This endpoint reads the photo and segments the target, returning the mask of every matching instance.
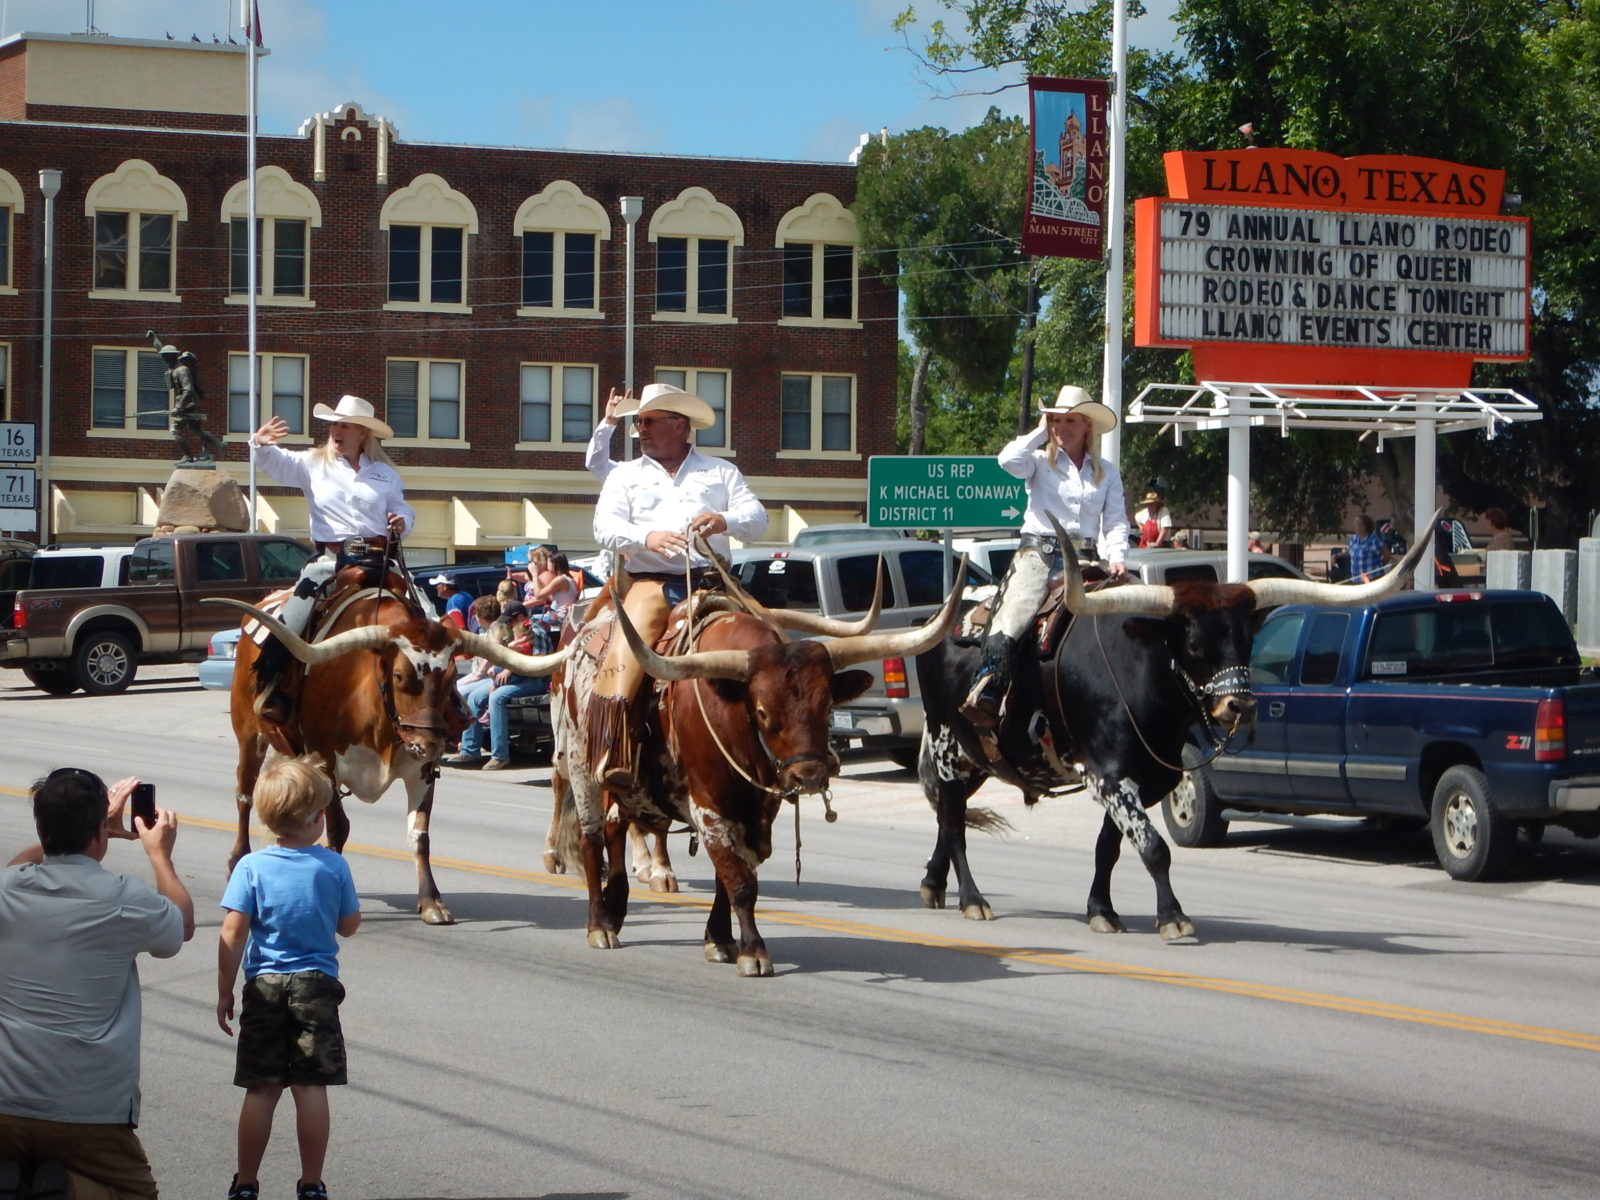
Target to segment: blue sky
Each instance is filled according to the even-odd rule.
[[[349,100],[394,122],[404,140],[841,162],[865,132],[936,124],[957,130],[975,122],[991,103],[1016,114],[1026,105],[1023,88],[998,95],[936,99],[945,86],[922,71],[891,22],[908,0],[401,0],[258,0],[269,56],[262,60],[262,133],[291,134],[304,119]],[[117,37],[238,38],[239,0],[0,0],[0,32],[82,33],[92,4],[95,28]],[[1176,35],[1169,18],[1178,0],[1146,0],[1151,14],[1135,24],[1129,38],[1134,44],[1170,46]],[[926,20],[946,14],[936,0],[922,0],[917,9]]]

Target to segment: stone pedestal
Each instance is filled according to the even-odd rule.
[[[1493,589],[1505,589],[1528,590],[1531,582],[1531,555],[1528,551],[1499,550],[1486,553],[1486,587]]]
[[[178,468],[173,471],[163,492],[155,532],[159,534],[213,531],[245,532],[249,530],[248,503],[240,488],[229,476],[217,470]]]
[[[1575,622],[1578,596],[1578,554],[1574,550],[1536,550],[1532,552],[1531,589],[1549,595],[1561,610],[1570,625]]]
[[[1580,651],[1588,657],[1600,656],[1600,538],[1588,537],[1579,539],[1578,597],[1576,619],[1576,633]]]

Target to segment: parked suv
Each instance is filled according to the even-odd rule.
[[[871,603],[880,556],[886,572],[883,607],[877,629],[890,630],[924,623],[937,612],[946,596],[944,551],[940,545],[901,537],[873,542],[851,542],[796,549],[747,549],[734,553],[734,573],[757,601],[770,608],[790,608],[838,619],[853,619],[865,614]],[[833,707],[832,734],[838,742],[858,742],[866,748],[883,750],[893,762],[909,769],[915,765],[924,723],[924,714],[913,663],[895,658],[861,665],[876,676],[870,689],[856,700]],[[969,566],[968,586],[990,585],[994,579],[981,567]]]

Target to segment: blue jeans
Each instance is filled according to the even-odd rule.
[[[548,689],[548,679],[541,677],[512,676],[510,683],[494,687],[486,696],[486,704],[489,715],[490,752],[492,757],[507,762],[511,757],[507,703],[516,697],[544,694]],[[461,753],[482,755],[483,726],[475,721],[468,726],[461,739]],[[478,703],[473,710],[475,717],[483,711],[485,703]]]

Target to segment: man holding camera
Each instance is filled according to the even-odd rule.
[[[153,792],[140,788],[147,806],[125,831],[121,814],[139,781],[127,777],[107,787],[97,775],[77,768],[61,768],[34,784],[31,802],[40,843],[19,853],[0,873],[0,1199],[23,1191],[33,1200],[158,1195],[151,1169],[135,1131],[139,1115],[140,988],[135,960],[141,952],[171,958],[194,933],[194,906],[171,861],[178,823],[173,813],[154,807]],[[138,839],[149,859],[156,887],[111,873],[100,866],[112,839]]]

